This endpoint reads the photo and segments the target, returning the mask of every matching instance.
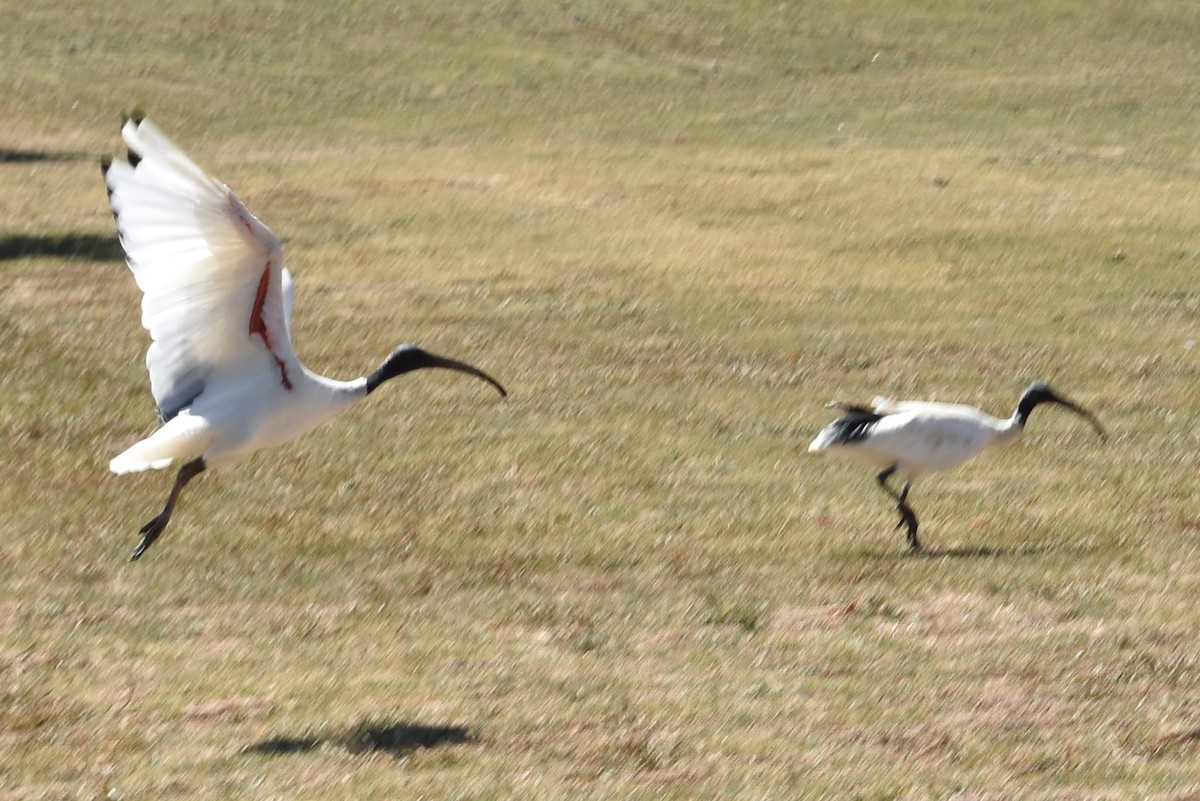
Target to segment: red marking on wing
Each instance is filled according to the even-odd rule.
[[[227,190],[227,201],[234,214],[245,229],[247,234],[251,239],[255,239],[254,229],[250,221],[246,216],[247,211],[231,190]]]
[[[285,363],[276,355],[272,351],[272,355],[280,371],[281,378],[281,382],[285,389],[290,390],[294,387],[293,386],[288,376]]]
[[[269,259],[265,266],[258,286],[254,303],[251,312],[249,327],[249,333],[259,335],[267,346],[271,348],[268,331],[263,315],[263,309],[270,280],[270,262]]]
[[[270,281],[271,269],[271,262],[268,258],[258,286],[249,321],[249,334],[259,336],[271,354],[280,372],[281,382],[285,389],[291,390],[293,386],[287,374],[286,366],[283,360],[274,352],[265,320],[263,316],[263,308]]]

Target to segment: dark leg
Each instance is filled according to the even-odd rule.
[[[880,485],[891,497],[897,501],[897,508],[900,514],[901,518],[896,528],[907,526],[908,532],[908,544],[912,550],[919,551],[922,547],[917,537],[918,521],[913,511],[906,501],[907,495],[911,486],[911,481],[906,481],[899,493],[895,492],[886,481],[896,470],[898,465],[893,465],[877,475],[877,481]]]
[[[908,529],[908,543],[912,551],[921,551],[922,547],[917,537],[918,521],[913,511],[906,501],[907,495],[911,486],[911,481],[906,481],[898,497],[898,506],[901,516],[901,521],[897,528],[901,525],[906,525]]]
[[[876,475],[876,480],[884,490],[886,492],[895,499],[899,498],[895,491],[888,485],[887,480],[897,469],[897,465],[893,465]]]
[[[140,532],[143,536],[139,544],[131,556],[130,561],[138,560],[142,555],[164,531],[169,521],[182,489],[195,477],[205,470],[206,466],[202,458],[198,458],[183,465],[180,469],[166,503],[161,513],[141,527]]]

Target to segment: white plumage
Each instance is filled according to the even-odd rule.
[[[915,550],[921,547],[917,536],[918,520],[906,501],[913,479],[923,473],[952,468],[972,458],[988,447],[1011,441],[1019,437],[1033,408],[1044,403],[1054,403],[1065,407],[1087,419],[1104,438],[1104,430],[1092,413],[1058,395],[1045,382],[1034,382],[1022,395],[1012,416],[1006,419],[997,418],[966,405],[920,401],[897,401],[877,396],[870,407],[845,404],[833,404],[846,412],[822,430],[810,445],[809,452],[832,451],[881,468],[876,481],[896,500],[901,519],[897,527],[907,526],[909,546]],[[902,489],[897,494],[886,481],[895,472],[905,479]]]
[[[143,538],[132,558],[137,559],[165,528],[183,485],[207,468],[234,464],[261,448],[277,445],[299,436],[373,391],[382,382],[408,371],[437,366],[476,375],[506,394],[501,385],[476,367],[402,345],[372,374],[349,381],[329,379],[306,370],[293,352],[290,333],[293,280],[284,265],[280,241],[227,187],[205,173],[148,121],[130,118],[121,130],[130,154],[127,162],[104,160],[102,166],[122,245],[142,296],[142,323],[152,336],[146,362],[162,427],[111,460],[109,469],[120,474],[183,464],[162,513],[142,527]]]

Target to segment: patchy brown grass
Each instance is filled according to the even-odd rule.
[[[10,9],[0,42],[0,435],[7,463],[0,498],[0,798],[128,798],[731,798],[1195,799],[1197,738],[1197,387],[1195,11],[1184,5],[1058,2],[986,10],[969,3],[477,3],[38,5]],[[162,502],[167,475],[107,476],[106,459],[152,429],[136,288],[120,261],[93,154],[116,151],[120,111],[138,103],[282,236],[298,286],[295,345],[311,368],[341,377],[361,373],[399,341],[412,340],[485,366],[512,390],[505,403],[454,377],[418,375],[290,447],[196,482],[164,540],[138,565],[125,563],[139,524]],[[1035,376],[1096,409],[1113,435],[1105,446],[1066,417],[1038,412],[1025,442],[913,489],[930,555],[910,558],[868,470],[804,456],[830,402],[888,394],[970,402],[1002,414]]]

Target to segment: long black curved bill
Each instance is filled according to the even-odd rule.
[[[502,396],[507,397],[507,392],[503,386],[488,374],[470,364],[430,353],[414,346],[405,345],[396,349],[379,368],[366,378],[365,390],[369,394],[383,383],[400,375],[417,370],[429,368],[439,368],[448,369],[469,374],[487,382],[497,389]]]
[[[1095,415],[1086,409],[1078,405],[1059,396],[1055,396],[1053,402],[1070,410],[1082,417],[1090,423],[1097,432],[1102,440],[1107,440],[1108,436],[1106,431]]]
[[[448,369],[472,375],[490,384],[497,389],[502,397],[507,397],[507,391],[498,381],[483,371],[467,363],[429,353],[426,352],[425,362],[421,367]]]

